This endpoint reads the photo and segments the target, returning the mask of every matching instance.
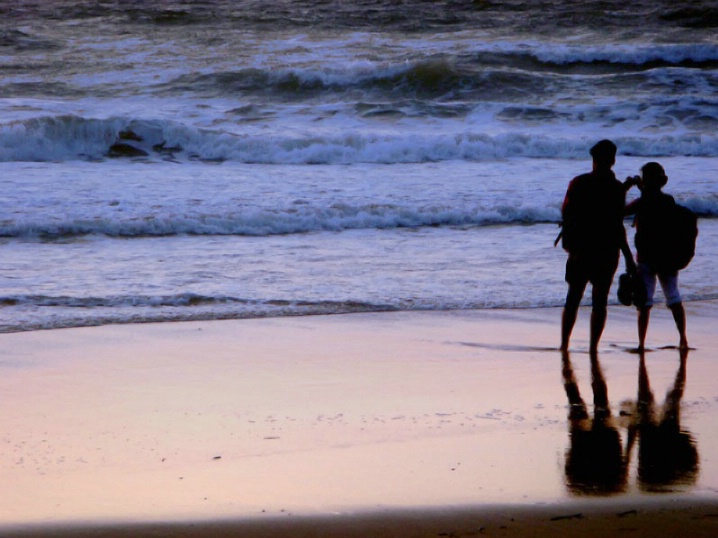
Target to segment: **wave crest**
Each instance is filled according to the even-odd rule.
[[[455,160],[483,161],[517,157],[530,158],[583,158],[590,141],[574,138],[517,132],[492,135],[483,133],[437,134],[356,132],[316,135],[241,135],[218,130],[204,130],[167,120],[89,119],[76,116],[54,116],[14,122],[0,126],[0,162],[19,161],[40,162],[77,160],[93,160],[115,157],[217,161],[264,164],[297,164],[416,163]],[[623,154],[648,157],[687,156],[718,157],[718,135],[685,133],[678,135],[634,136],[614,137]],[[506,109],[509,117],[523,112]]]
[[[548,64],[562,65],[583,63],[588,64],[602,63],[621,64],[628,66],[640,66],[645,65],[651,67],[664,66],[673,66],[708,67],[718,65],[718,45],[707,43],[679,44],[649,45],[637,46],[632,44],[618,45],[584,46],[554,44],[550,46],[537,46],[531,55],[541,62]]]
[[[106,218],[70,219],[59,221],[52,217],[45,219],[29,218],[24,220],[0,222],[0,237],[16,238],[21,237],[64,238],[95,234],[117,237],[139,237],[181,235],[232,235],[261,236],[328,231],[367,229],[411,228],[442,226],[482,226],[502,224],[557,222],[560,217],[557,208],[499,205],[487,208],[469,207],[414,207],[389,204],[373,204],[358,206],[342,203],[335,203],[328,207],[274,208],[243,210],[221,214],[203,214],[177,208],[169,215],[164,216],[152,214],[119,217],[115,214],[108,214]]]

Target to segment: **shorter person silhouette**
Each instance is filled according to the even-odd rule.
[[[638,273],[644,283],[647,299],[644,305],[638,306],[638,322],[639,352],[644,350],[646,337],[657,280],[659,281],[665,296],[667,307],[671,310],[679,335],[679,348],[688,349],[686,333],[686,316],[678,286],[678,271],[665,260],[669,254],[665,250],[665,237],[671,231],[665,228],[669,223],[666,218],[675,202],[672,196],[661,191],[668,179],[662,166],[654,161],[642,166],[641,176],[627,178],[624,186],[628,189],[635,185],[641,190],[641,196],[626,206],[626,215],[635,215]]]

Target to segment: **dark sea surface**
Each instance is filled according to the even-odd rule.
[[[553,248],[564,190],[570,178],[589,169],[588,148],[600,138],[612,138],[620,149],[615,173],[622,179],[653,159],[662,163],[671,179],[666,189],[701,216],[697,257],[680,278],[686,301],[718,299],[714,268],[718,259],[718,32],[718,2],[256,1],[30,1],[0,3],[0,331],[120,323],[410,309],[543,308],[562,305],[564,252]]]

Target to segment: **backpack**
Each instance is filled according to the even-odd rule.
[[[639,253],[639,258],[660,273],[674,273],[688,266],[695,253],[695,246],[698,233],[697,220],[695,213],[685,206],[675,203],[671,198],[671,203],[664,205],[660,211],[651,216],[647,215],[638,217],[638,230],[635,240],[636,247]]]
[[[623,186],[617,181],[612,173],[603,176],[596,173],[580,175],[572,180],[562,208],[562,229],[554,244],[556,246],[560,239],[563,249],[570,253],[584,252],[592,254],[610,252],[619,248],[621,235],[625,197]]]
[[[669,234],[671,243],[669,247],[673,252],[672,261],[668,264],[672,270],[681,270],[688,266],[694,256],[696,241],[698,233],[697,220],[695,213],[688,208],[679,204],[675,204],[672,213],[669,218],[672,223],[673,229],[673,233]]]

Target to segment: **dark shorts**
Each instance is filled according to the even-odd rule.
[[[589,282],[594,286],[605,286],[610,287],[617,269],[620,255],[618,250],[614,253],[609,253],[605,255],[599,255],[569,254],[566,266],[565,280],[570,285],[584,286]]]

